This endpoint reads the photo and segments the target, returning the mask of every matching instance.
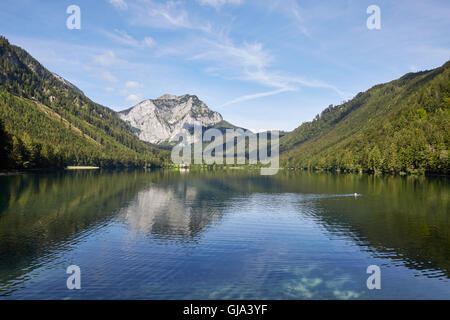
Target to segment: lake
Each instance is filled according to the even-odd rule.
[[[272,176],[260,176],[258,171],[243,170],[184,172],[164,170],[150,172],[140,171],[105,172],[106,171],[73,171],[0,176],[0,299],[450,299],[450,246],[449,179],[444,177],[402,177],[300,172],[288,171]],[[66,267],[77,264],[81,271],[81,290],[69,290],[66,285],[67,278]],[[367,268],[372,265],[380,266],[381,289],[369,290],[366,284],[368,277]]]

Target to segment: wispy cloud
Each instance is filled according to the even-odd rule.
[[[128,6],[126,2],[123,0],[106,0],[116,8],[120,10],[127,10]]]
[[[119,80],[108,71],[105,70],[100,73],[100,77],[105,80],[111,83],[117,83],[118,81]]]
[[[293,90],[286,88],[282,88],[284,89],[281,89],[265,92],[255,94],[245,95],[232,100],[225,103],[220,106],[221,107],[222,107],[233,104],[246,101],[260,98],[278,94],[288,91],[292,91]]]
[[[197,1],[200,5],[207,6],[211,6],[217,9],[218,9],[224,5],[229,4],[235,5],[239,5],[243,3],[245,1],[243,0],[197,0]]]
[[[132,47],[136,48],[143,47],[153,47],[156,43],[156,42],[153,38],[149,37],[149,36],[140,41],[136,39],[125,31],[122,31],[115,28],[114,33],[103,31],[101,32],[114,41],[121,44]]]
[[[309,37],[310,37],[310,33],[309,32],[305,26],[305,23],[303,15],[302,10],[296,1],[290,1],[290,11],[298,29],[300,30],[300,32]]]
[[[128,88],[138,88],[143,86],[138,82],[136,81],[129,81],[127,82],[126,82],[125,86]]]
[[[94,62],[100,65],[105,66],[110,66],[115,62],[117,61],[116,57],[113,51],[111,50],[109,50],[103,54],[95,56],[94,57]]]
[[[196,54],[189,59],[194,60],[210,61],[215,64],[206,68],[214,75],[234,80],[245,81],[256,83],[260,85],[275,89],[266,92],[246,95],[234,99],[223,104],[222,106],[249,100],[282,93],[288,91],[297,91],[300,87],[321,88],[332,90],[342,98],[348,98],[350,95],[340,90],[336,87],[323,81],[313,79],[309,79],[296,75],[287,74],[275,69],[276,59],[271,53],[264,49],[263,45],[257,42],[250,44],[245,42],[242,46],[235,45],[230,39],[226,38],[217,41],[205,40],[203,44],[203,52]]]
[[[167,1],[163,3],[159,3],[152,0],[142,0],[137,4],[130,5],[135,15],[131,23],[157,28],[176,29],[180,28],[185,29],[200,30],[206,32],[211,32],[211,24],[204,20],[197,22],[192,19],[187,10],[184,9],[181,2],[177,1]]]
[[[298,30],[304,35],[308,37],[311,36],[308,30],[305,25],[306,21],[304,11],[298,4],[297,0],[276,0],[270,3],[270,10],[277,11],[293,20]]]
[[[140,96],[133,94],[131,94],[127,96],[126,101],[127,101],[131,103],[136,104],[143,100],[142,99]]]
[[[224,67],[229,69],[237,67],[241,69],[258,71],[267,67],[273,59],[273,58],[268,52],[264,50],[262,44],[257,42],[251,43],[250,44],[245,42],[242,46],[235,46],[232,41],[228,39],[222,39],[217,41],[211,40],[203,40],[203,52],[194,55],[191,59],[194,60],[206,60],[218,62]]]
[[[148,36],[146,37],[141,41],[141,45],[145,47],[153,47],[156,43],[156,41],[151,37]]]
[[[252,82],[274,89],[265,92],[246,95],[225,103],[224,105],[255,99],[288,91],[297,90],[301,86],[327,88],[336,92],[340,95],[345,95],[340,90],[329,84],[315,80],[307,80],[301,77],[285,75],[271,67],[275,59],[263,46],[261,42],[245,42],[241,45],[235,45],[231,39],[219,32],[215,31],[209,22],[196,20],[186,9],[182,1],[167,1],[162,3],[151,0],[142,0],[137,3],[130,3],[130,9],[134,15],[133,23],[154,28],[179,29],[185,29],[205,32],[203,37],[195,37],[196,48],[177,43],[175,48],[168,47],[160,48],[158,53],[165,54],[187,55],[189,60],[214,63],[206,68],[212,74],[228,79]],[[295,22],[300,31],[306,35],[310,35],[304,25],[303,12],[295,0],[287,0],[274,3],[273,8],[291,17]],[[115,34],[109,34],[109,37],[120,43],[135,47],[141,46],[143,42],[140,42],[124,31],[115,30]],[[241,5],[244,0],[196,0],[200,5],[218,8],[228,4],[233,5]],[[147,45],[151,46],[154,42],[149,37]]]

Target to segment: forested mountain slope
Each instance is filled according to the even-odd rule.
[[[409,73],[397,80],[384,84],[376,85],[364,93],[360,93],[353,99],[341,105],[328,107],[311,122],[305,123],[282,138],[280,142],[283,166],[326,170],[386,172],[418,172],[449,173],[449,157],[448,152],[450,133],[450,61],[442,66],[433,70],[415,73]]]
[[[0,36],[0,120],[3,124],[0,128],[3,136],[0,147],[8,157],[3,156],[0,168],[13,169],[49,167],[61,167],[67,165],[94,165],[103,167],[132,166],[159,166],[168,161],[168,153],[141,141],[131,133],[131,128],[112,110],[93,102],[71,83],[45,69],[42,65],[21,48],[12,45],[4,38]]]

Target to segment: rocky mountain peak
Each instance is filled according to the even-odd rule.
[[[158,100],[178,100],[179,97],[178,97],[174,95],[169,94],[165,94],[160,97],[156,99]]]
[[[202,101],[197,96],[188,94],[180,96],[176,96],[168,94],[164,95],[154,100],[150,99],[142,102],[131,108],[118,113],[122,120],[126,121],[134,128],[136,133],[141,140],[158,144],[171,141],[178,133],[184,129],[191,128],[195,125],[210,127],[224,120],[219,113],[213,111]]]

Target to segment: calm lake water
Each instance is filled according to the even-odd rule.
[[[141,172],[108,172],[84,171],[0,176],[0,299],[417,299],[450,299],[450,243],[449,178],[377,177],[366,175],[342,175],[311,173],[280,172],[277,176],[263,177],[256,172],[228,171],[183,173],[171,171]],[[81,290],[68,290],[66,269],[70,264],[81,267]],[[366,285],[368,265],[378,265],[381,269],[381,290],[369,290]]]

